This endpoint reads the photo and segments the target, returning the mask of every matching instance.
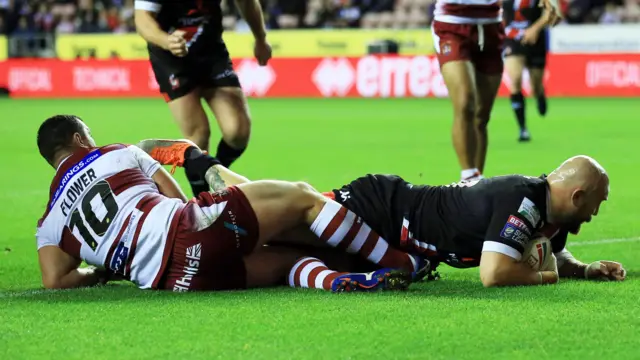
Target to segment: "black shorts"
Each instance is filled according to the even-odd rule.
[[[540,35],[536,44],[530,45],[524,45],[519,40],[509,39],[505,39],[504,52],[505,57],[519,55],[525,57],[526,65],[529,68],[545,68],[547,55],[547,46],[546,33],[542,32]]]
[[[397,249],[401,247],[401,240],[404,218],[412,219],[414,206],[418,198],[415,193],[419,188],[413,186],[398,176],[390,175],[367,175],[355,180],[350,183],[332,191],[334,199],[360,217],[375,231]]]
[[[149,49],[151,65],[161,92],[167,101],[179,98],[199,87],[207,88],[226,87],[240,87],[239,79],[233,68],[230,56],[224,43],[212,45],[216,48],[207,54],[201,55],[191,53],[184,58],[177,57],[165,50],[154,48]]]

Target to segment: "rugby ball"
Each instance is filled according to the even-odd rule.
[[[522,261],[536,271],[556,271],[557,268],[556,259],[553,255],[551,243],[549,239],[543,236],[539,236],[531,240],[525,247],[522,259]]]

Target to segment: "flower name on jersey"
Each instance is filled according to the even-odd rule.
[[[519,207],[518,212],[521,215],[531,223],[535,227],[537,226],[540,220],[540,213],[536,206],[531,200],[525,197]]]
[[[526,242],[530,239],[531,232],[527,225],[522,220],[517,217],[512,215],[509,218],[507,222],[501,231],[500,236],[505,239],[514,241],[524,246]]]
[[[99,149],[91,152],[78,162],[72,166],[67,171],[62,177],[54,194],[49,205],[51,209],[66,189],[67,186],[76,175],[84,170],[92,163],[102,155]],[[79,179],[78,179],[71,184],[60,206],[62,212],[66,217],[68,211],[79,198],[83,192],[97,177],[95,173],[91,168],[86,173],[82,174]]]

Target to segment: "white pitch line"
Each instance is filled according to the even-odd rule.
[[[616,238],[596,240],[591,241],[573,242],[567,244],[568,247],[587,246],[592,245],[609,244],[613,243],[636,242],[640,241],[640,237],[632,237],[628,238]]]

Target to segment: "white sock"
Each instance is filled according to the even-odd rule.
[[[465,169],[461,171],[461,178],[462,180],[466,180],[473,177],[475,175],[480,173],[478,169],[476,168],[472,168],[470,169]]]

